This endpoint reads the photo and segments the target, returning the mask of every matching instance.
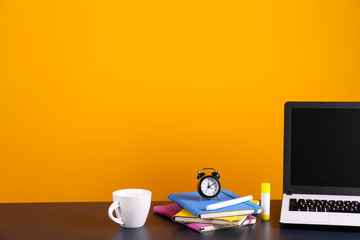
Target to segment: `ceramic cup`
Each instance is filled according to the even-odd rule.
[[[142,189],[121,189],[113,192],[113,202],[108,210],[108,214],[110,218],[115,222],[126,228],[136,228],[141,227],[144,225],[148,215],[151,203],[151,191]],[[117,217],[113,216],[114,209]]]

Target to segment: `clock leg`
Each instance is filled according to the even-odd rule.
[[[222,199],[218,196],[217,196],[220,201]]]

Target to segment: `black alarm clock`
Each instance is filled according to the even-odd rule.
[[[198,193],[201,195],[200,199],[201,201],[202,197],[209,199],[216,197],[217,197],[221,200],[219,196],[217,195],[219,194],[221,189],[221,185],[219,179],[220,178],[219,171],[217,171],[213,168],[203,168],[202,170],[198,172],[197,179],[199,179],[199,181],[197,187]],[[207,175],[202,171],[210,169],[214,171],[210,174],[212,175]]]

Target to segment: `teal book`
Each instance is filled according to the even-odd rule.
[[[215,218],[236,216],[252,214],[258,214],[262,212],[262,208],[258,205],[249,201],[218,209],[212,210],[206,210],[206,206],[208,205],[230,200],[240,197],[233,193],[228,190],[223,189],[219,194],[220,200],[218,198],[206,199],[203,198],[200,202],[200,196],[198,192],[190,192],[170,194],[168,196],[169,199],[187,210],[196,216],[200,218]]]

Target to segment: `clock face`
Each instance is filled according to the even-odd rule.
[[[220,191],[220,183],[217,179],[212,176],[207,176],[200,180],[199,185],[199,191],[200,195],[210,198],[214,197],[218,195]]]

